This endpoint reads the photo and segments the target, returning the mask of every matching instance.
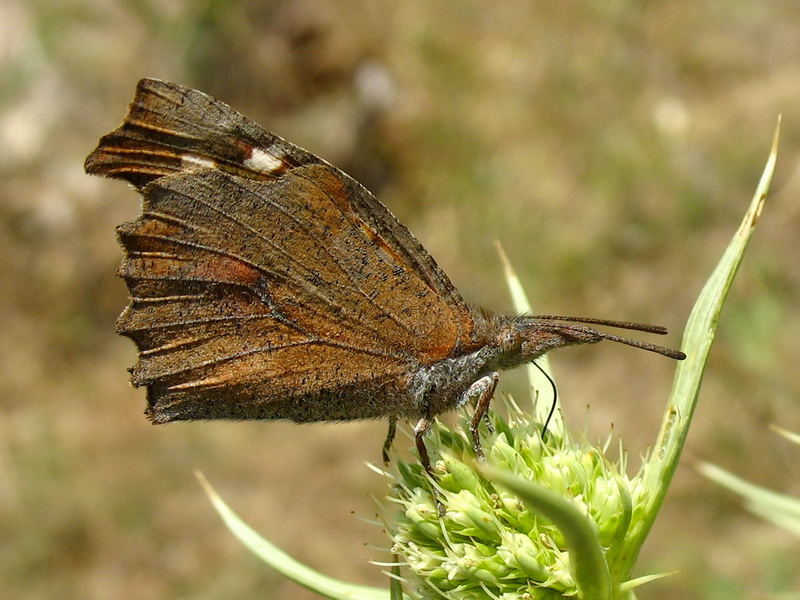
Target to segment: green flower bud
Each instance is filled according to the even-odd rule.
[[[551,598],[572,597],[578,593],[566,535],[551,520],[509,491],[493,483],[478,471],[465,422],[463,427],[452,429],[438,423],[428,447],[437,481],[432,481],[417,463],[400,463],[391,501],[401,509],[385,520],[393,540],[393,549],[406,564],[405,584],[409,593],[423,598],[484,599]],[[488,465],[538,485],[568,500],[597,538],[607,557],[621,546],[631,523],[631,507],[640,495],[641,486],[607,461],[598,449],[549,434],[544,442],[539,431],[532,428],[523,415],[512,411],[507,421],[492,413],[494,432],[481,434]],[[441,518],[437,501],[445,508]]]

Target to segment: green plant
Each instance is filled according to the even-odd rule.
[[[765,520],[779,527],[800,537],[800,499],[780,494],[765,488],[752,484],[713,464],[702,462],[698,467],[701,472],[710,479],[743,497],[746,501],[746,507],[753,513]],[[800,435],[776,427],[772,428],[790,441],[800,446]]]

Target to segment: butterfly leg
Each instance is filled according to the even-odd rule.
[[[494,434],[495,433],[495,429],[487,410],[487,412],[484,414],[484,418],[483,420],[489,433]]]
[[[488,417],[488,409],[496,388],[499,381],[499,373],[493,372],[475,381],[465,393],[467,395],[471,397],[477,398],[476,406],[470,424],[470,429],[473,440],[473,447],[478,460],[485,461],[485,456],[481,446],[479,432],[479,427],[483,419]]]
[[[446,513],[445,507],[442,501],[441,493],[435,482],[436,478],[432,468],[427,450],[424,441],[424,436],[430,427],[431,419],[429,414],[420,419],[414,429],[415,435],[415,442],[421,462],[426,472],[431,479],[433,495],[438,510],[438,514],[440,518],[444,517]]]
[[[425,447],[424,437],[430,426],[430,417],[424,416],[418,422],[414,429],[415,437],[415,442],[421,462],[425,470],[431,478],[435,478],[432,468],[426,446]]]
[[[386,439],[384,443],[382,452],[384,464],[387,465],[390,461],[389,452],[391,448],[396,432],[397,415],[391,415],[389,418],[389,427]]]

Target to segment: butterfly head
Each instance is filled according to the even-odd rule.
[[[661,346],[608,333],[587,325],[600,325],[658,334],[665,334],[666,330],[661,327],[635,323],[567,317],[521,315],[501,320],[499,325],[497,338],[498,353],[497,368],[509,369],[532,361],[553,349],[566,346],[595,343],[605,340],[613,341],[657,353],[678,360],[683,360],[686,356],[681,352]]]

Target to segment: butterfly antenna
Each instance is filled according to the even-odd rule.
[[[659,345],[620,336],[586,327],[582,327],[579,325],[598,325],[661,335],[668,334],[665,327],[632,322],[587,318],[543,315],[537,315],[530,318],[545,321],[557,321],[580,324],[576,326],[564,325],[556,325],[561,329],[577,331],[594,334],[603,339],[649,351],[677,360],[684,360],[687,356],[682,352]]]
[[[659,345],[619,336],[601,331],[595,332],[603,339],[616,342],[633,347],[649,351],[677,360],[684,360],[686,357],[685,353]]]
[[[668,329],[662,326],[623,321],[589,318],[565,316],[543,315],[535,315],[531,318],[545,320],[569,322],[592,325],[597,325],[630,330],[638,331],[660,335],[664,335],[668,333]]]
[[[531,362],[544,376],[548,380],[552,387],[553,393],[553,401],[547,417],[543,425],[541,436],[542,441],[545,441],[548,426],[554,414],[557,404],[557,387],[552,377],[535,361]]]

